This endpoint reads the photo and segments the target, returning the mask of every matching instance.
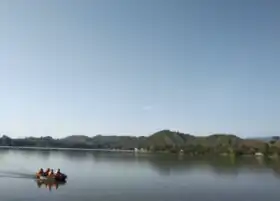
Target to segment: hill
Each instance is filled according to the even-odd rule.
[[[280,136],[269,136],[267,137],[256,137],[248,138],[246,139],[253,140],[258,140],[266,142],[269,142],[275,140],[280,140]]]
[[[167,130],[162,130],[147,137],[141,136],[142,137],[124,136],[105,136],[99,135],[92,137],[77,135],[68,136],[68,137],[60,139],[54,139],[50,136],[37,138],[33,137],[18,139],[13,139],[5,135],[0,138],[0,146],[17,146],[44,147],[77,148],[108,149],[117,149],[134,150],[135,148],[142,149],[152,152],[183,152],[187,154],[194,155],[219,154],[230,154],[234,153],[239,155],[246,154],[253,154],[257,152],[262,152],[266,154],[271,154],[280,153],[280,142],[279,138],[273,138],[273,140],[266,142],[262,140],[252,139],[244,139],[232,134],[215,134],[203,137]]]

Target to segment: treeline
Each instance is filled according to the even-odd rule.
[[[280,155],[280,141],[278,136],[269,141],[243,139],[234,135],[226,134],[215,134],[203,137],[199,137],[188,134],[166,130],[162,130],[147,137],[117,136],[104,136],[98,135],[93,137],[83,136],[71,136],[60,139],[54,139],[51,137],[42,137],[38,138],[32,137],[20,139],[13,139],[5,135],[0,138],[0,146],[15,146],[42,147],[65,148],[76,148],[99,149],[118,149],[133,150],[136,148],[141,151],[158,152],[163,152],[182,153],[190,155],[206,155],[221,154],[225,155],[229,154],[240,155],[252,155],[257,153],[261,153],[265,155],[273,155],[275,156]]]

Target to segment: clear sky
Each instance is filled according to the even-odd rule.
[[[56,137],[61,137],[74,134],[89,135],[103,134],[148,135],[161,129],[170,129],[200,135],[224,132],[243,136],[276,135],[280,133],[280,1],[276,0],[212,0],[80,0],[0,0],[0,133],[13,137],[24,136],[41,136],[50,135]]]

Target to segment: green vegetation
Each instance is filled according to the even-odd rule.
[[[193,156],[200,155],[228,155],[232,156],[249,155],[254,155],[258,153],[265,156],[276,157],[280,154],[280,139],[276,137],[269,141],[265,141],[254,139],[243,139],[231,134],[215,134],[203,137],[199,137],[188,134],[166,130],[162,130],[148,137],[114,136],[103,136],[99,135],[92,137],[75,135],[60,139],[54,139],[51,137],[44,137],[36,138],[32,137],[21,139],[13,139],[3,135],[0,139],[0,146],[20,146],[37,147],[70,148],[104,149],[112,149],[133,150],[137,148],[141,151],[179,153]]]

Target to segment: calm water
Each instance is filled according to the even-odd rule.
[[[241,161],[235,161],[228,158],[207,160],[197,159],[195,160],[176,156],[156,155],[136,155],[132,153],[109,153],[91,152],[35,151],[0,150],[0,191],[1,201],[31,201],[35,200],[46,201],[66,200],[71,201],[83,200],[100,201],[168,201],[172,200],[205,201],[217,201],[221,200],[232,201],[279,201],[280,195],[280,179],[278,169],[280,173],[280,164],[276,163],[268,166],[264,161],[253,159],[248,159]],[[39,167],[59,168],[69,176],[68,182],[55,188],[50,189],[43,185],[39,186],[32,176]]]

